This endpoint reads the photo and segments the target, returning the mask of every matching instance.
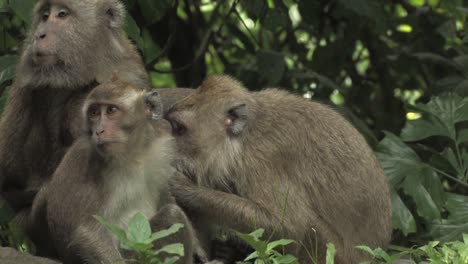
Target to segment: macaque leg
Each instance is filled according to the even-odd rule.
[[[180,258],[177,263],[182,264],[193,264],[194,255],[204,264],[207,260],[207,256],[205,252],[201,247],[191,223],[182,209],[177,204],[168,204],[160,209],[156,215],[150,221],[153,232],[159,231],[168,228],[176,223],[180,223],[184,225],[184,227],[176,233],[155,242],[155,248],[158,249],[166,245],[174,243],[182,243],[184,247],[184,256]]]

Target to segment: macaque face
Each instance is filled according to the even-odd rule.
[[[126,110],[123,106],[121,106],[109,103],[97,102],[89,106],[88,114],[89,122],[90,122],[91,136],[93,144],[100,149],[105,149],[113,145],[123,144],[126,143],[126,137],[124,132],[121,127],[122,120],[125,114]]]

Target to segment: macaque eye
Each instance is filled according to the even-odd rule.
[[[48,10],[44,10],[42,13],[42,19],[43,21],[47,21],[50,15],[50,11]]]
[[[60,10],[57,16],[60,18],[64,18],[68,16],[69,14],[68,10],[63,9],[61,10]]]
[[[109,115],[113,114],[119,110],[120,109],[116,106],[108,106],[106,112],[108,115]]]
[[[95,118],[100,116],[100,111],[98,106],[91,106],[89,109],[89,114],[90,118]]]
[[[187,130],[186,126],[179,122],[174,120],[170,120],[170,124],[172,129],[172,133],[177,136],[181,136],[185,134],[187,131]]]

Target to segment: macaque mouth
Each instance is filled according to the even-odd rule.
[[[56,54],[53,54],[39,51],[35,53],[34,54],[32,59],[34,64],[39,65],[53,65],[58,64],[59,60]]]

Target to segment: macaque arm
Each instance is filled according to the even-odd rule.
[[[251,232],[258,228],[263,228],[268,232],[280,227],[280,219],[267,209],[254,201],[239,196],[231,193],[227,193],[204,187],[197,187],[191,180],[184,176],[176,175],[171,183],[171,189],[179,205],[190,210],[194,210],[202,214],[210,219],[216,224],[223,225],[228,225],[228,227],[241,232]]]

